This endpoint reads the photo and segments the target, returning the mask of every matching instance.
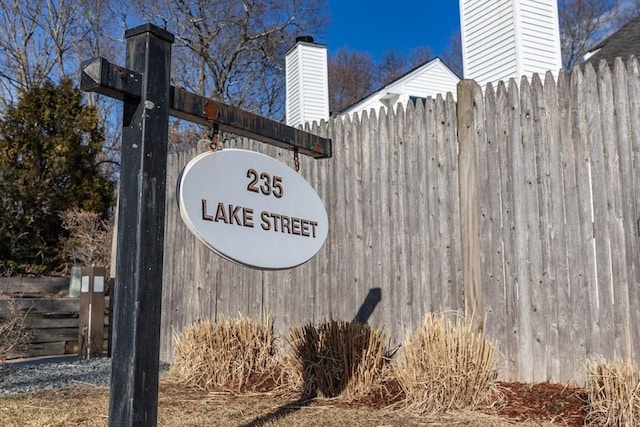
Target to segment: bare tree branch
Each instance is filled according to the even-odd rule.
[[[286,52],[294,43],[295,37],[303,31],[316,35],[322,32],[327,21],[325,0],[221,0],[214,2],[203,0],[156,0],[148,1],[136,0],[134,5],[144,18],[163,26],[176,36],[173,59],[175,84],[209,97],[277,119],[281,119],[284,102],[284,61]]]

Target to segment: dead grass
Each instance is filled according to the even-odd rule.
[[[243,394],[210,392],[177,386],[162,378],[160,385],[158,412],[158,426],[165,427],[213,426],[225,427],[252,426],[293,427],[330,426],[390,426],[443,426],[505,427],[517,425],[524,426],[554,426],[549,422],[514,423],[503,418],[470,411],[461,411],[445,414],[427,416],[404,410],[383,410],[366,407],[352,407],[340,399],[318,399],[303,405],[275,393],[255,393]],[[100,427],[108,425],[108,389],[79,384],[71,388],[42,392],[16,397],[0,397],[0,425],[8,427],[72,426],[77,427]]]
[[[309,324],[302,327],[292,327],[288,339],[290,351],[284,358],[285,369],[292,388],[302,390],[303,396],[314,397],[319,394],[325,397],[334,397],[341,396],[353,398],[365,395],[382,382],[388,373],[393,352],[387,346],[388,338],[384,332],[362,324],[340,321],[331,321],[318,325]]]
[[[178,384],[198,387],[208,390],[227,388],[242,390],[252,376],[263,376],[279,372],[277,355],[276,338],[271,320],[266,318],[261,322],[240,316],[237,320],[227,318],[217,323],[201,322],[187,326],[176,338],[174,353],[174,361],[169,372],[169,378]]]
[[[403,346],[403,353],[396,369],[396,375],[406,395],[407,404],[423,413],[439,413],[454,410],[473,409],[490,398],[495,387],[497,356],[495,348],[482,336],[473,332],[469,323],[460,315],[453,314],[453,321],[442,313],[427,313],[421,325],[408,336]]]
[[[608,362],[604,361],[599,363],[588,363],[588,371],[587,388],[589,408],[587,420],[595,425],[604,426],[635,426],[640,425],[640,370],[635,370],[628,364],[620,362]]]

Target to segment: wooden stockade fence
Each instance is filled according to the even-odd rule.
[[[265,312],[274,317],[277,329],[286,333],[290,326],[330,319],[357,319],[386,329],[398,344],[429,310],[466,310],[500,347],[500,378],[523,381],[581,382],[586,375],[586,360],[619,358],[640,366],[640,267],[639,246],[640,188],[640,72],[637,60],[631,59],[626,66],[619,59],[612,73],[606,65],[596,73],[590,66],[554,78],[547,73],[544,84],[539,77],[482,89],[472,81],[460,82],[456,104],[450,95],[399,108],[396,113],[374,112],[350,119],[334,119],[310,130],[333,139],[333,159],[316,161],[301,158],[301,172],[318,192],[327,207],[330,223],[329,238],[320,253],[306,265],[283,272],[256,271],[229,263],[208,251],[189,233],[179,217],[173,185],[186,161],[206,149],[205,145],[177,152],[169,156],[162,324],[161,359],[170,361],[173,335],[191,322],[240,313],[258,318]],[[293,165],[292,153],[242,140],[227,144],[262,151]]]

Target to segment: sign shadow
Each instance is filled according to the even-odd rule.
[[[366,324],[370,318],[378,304],[382,300],[381,288],[377,287],[370,289],[364,301],[360,307],[354,318],[352,322],[360,324]]]
[[[319,393],[326,397],[337,397],[344,391],[351,379],[351,373],[356,372],[358,367],[362,362],[361,357],[369,346],[368,335],[360,332],[354,334],[353,332],[363,328],[370,318],[381,299],[381,288],[371,288],[362,304],[351,322],[341,322],[331,321],[321,325],[308,325],[301,328],[301,339],[297,346],[297,351],[303,355],[303,387],[300,398],[284,405],[271,412],[242,425],[242,427],[254,427],[267,425],[312,404]],[[346,349],[350,357],[339,354],[342,343],[347,335],[353,335],[349,341],[354,348]],[[333,371],[336,367],[342,374],[341,378],[327,382],[326,370]],[[348,366],[333,366],[344,362]]]

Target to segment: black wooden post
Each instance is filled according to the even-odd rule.
[[[165,189],[169,104],[171,45],[174,39],[173,35],[151,24],[146,24],[126,31],[126,69],[139,73],[142,79],[140,97],[124,96],[122,145],[116,275],[111,388],[109,414],[109,426],[154,426],[157,422],[158,377],[165,205]]]
[[[127,43],[125,68],[115,65],[103,58],[97,57],[82,63],[81,89],[124,100],[116,265],[116,279],[113,289],[112,368],[109,416],[109,425],[114,427],[137,426],[154,426],[157,422],[159,351],[164,231],[167,146],[169,115],[207,126],[215,124],[222,130],[319,158],[331,158],[332,150],[331,140],[296,129],[225,104],[170,86],[170,58],[174,35],[152,24],[147,24],[125,31]]]

